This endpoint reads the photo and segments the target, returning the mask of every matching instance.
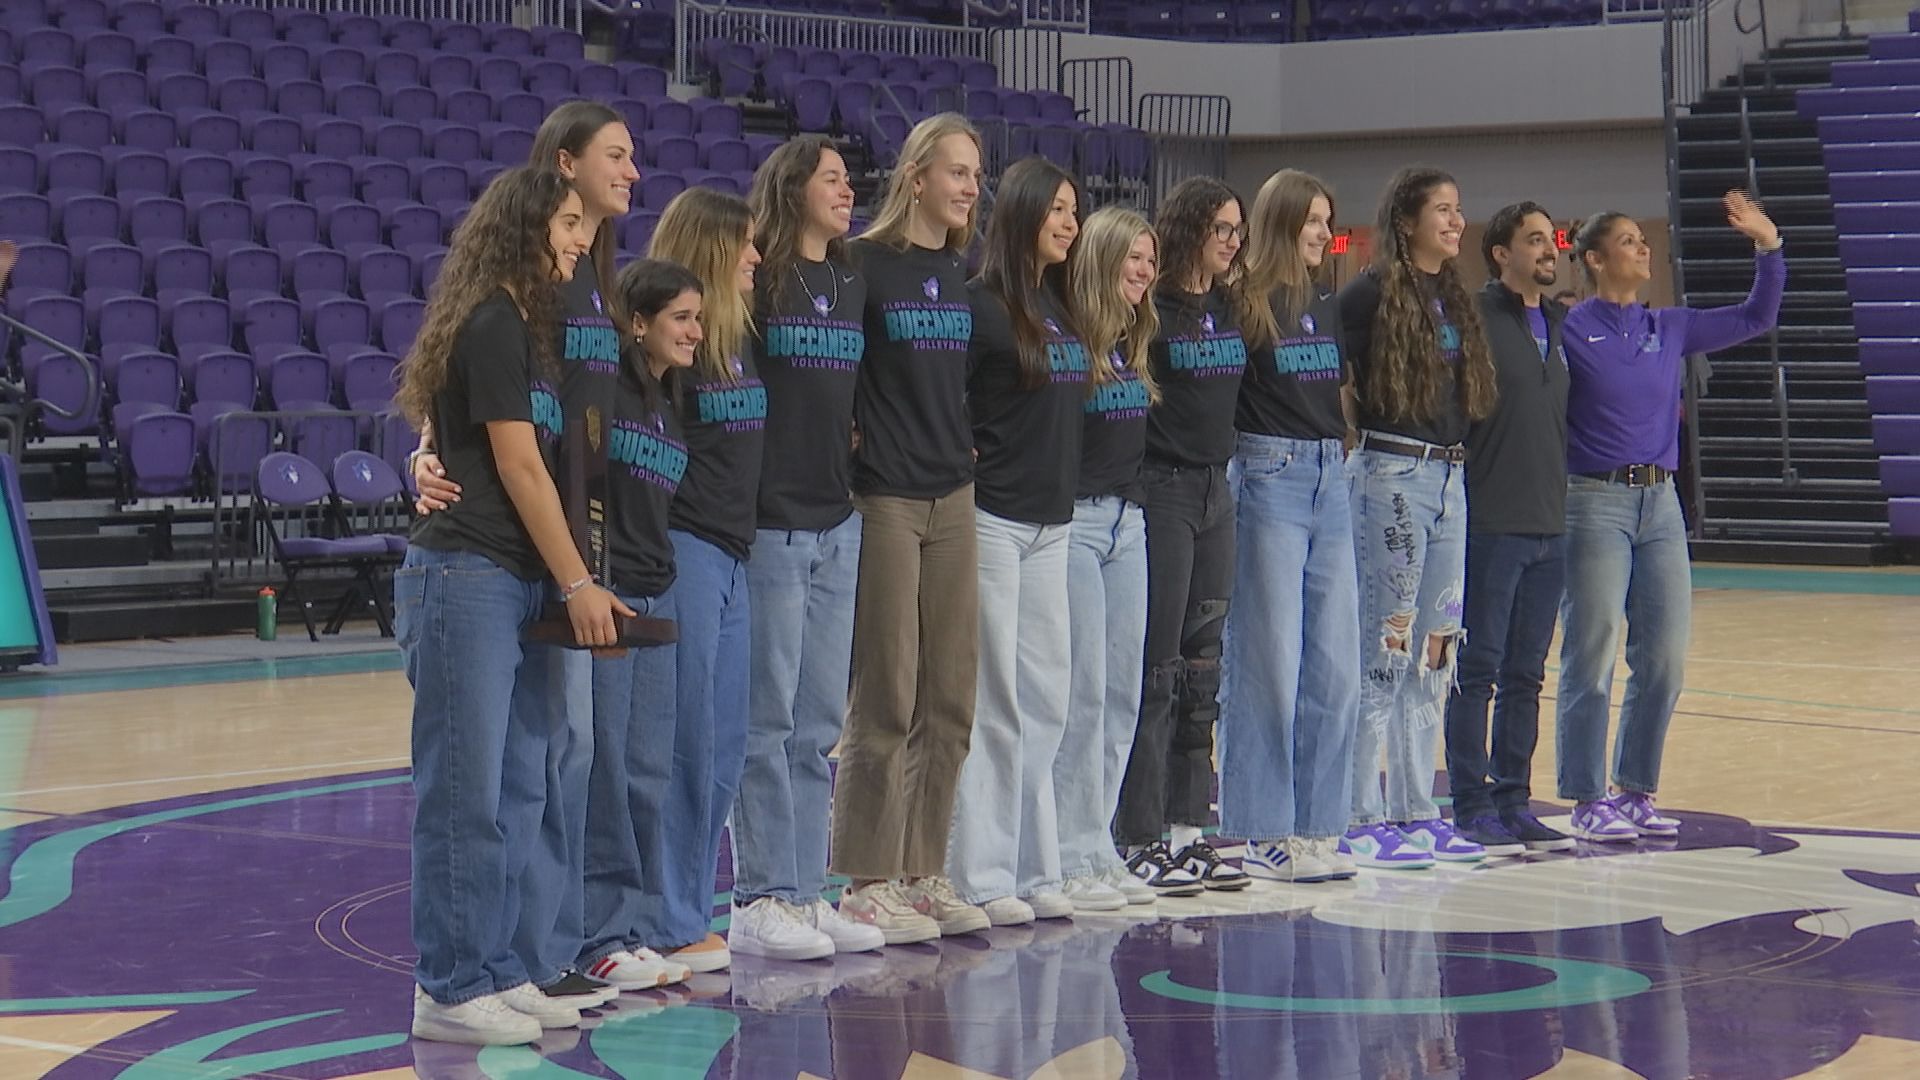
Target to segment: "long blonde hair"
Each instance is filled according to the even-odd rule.
[[[1332,225],[1335,202],[1330,188],[1320,179],[1300,170],[1288,169],[1275,172],[1263,185],[1255,198],[1236,303],[1242,332],[1249,347],[1275,345],[1280,336],[1275,303],[1291,315],[1300,315],[1311,301],[1317,286],[1325,280],[1330,265],[1325,261],[1317,268],[1308,267],[1300,251],[1300,239],[1315,197],[1326,198],[1329,210],[1328,225]]]
[[[691,187],[674,198],[663,211],[648,248],[648,257],[679,263],[693,272],[704,284],[704,338],[695,361],[704,376],[730,382],[740,378],[728,362],[738,355],[754,331],[749,300],[736,285],[740,258],[751,237],[751,214],[747,203],[741,198],[704,187]]]
[[[1073,247],[1067,265],[1068,303],[1089,358],[1093,383],[1104,383],[1117,377],[1105,359],[1117,348],[1124,346],[1126,363],[1147,389],[1150,401],[1158,402],[1160,394],[1149,368],[1149,347],[1158,332],[1159,321],[1153,301],[1152,282],[1138,304],[1128,304],[1119,284],[1133,243],[1143,235],[1151,239],[1158,254],[1159,239],[1143,215],[1125,207],[1109,206],[1090,215]]]
[[[913,182],[917,175],[931,166],[942,141],[950,135],[965,135],[983,154],[982,141],[976,128],[962,114],[947,112],[921,120],[909,133],[889,180],[888,188],[876,217],[861,237],[901,250],[909,246],[909,224],[917,198],[913,191]],[[965,226],[948,230],[946,248],[956,252],[965,251],[970,244],[978,221],[979,206],[977,200]]]
[[[417,428],[432,420],[434,399],[447,383],[449,366],[458,336],[475,309],[500,289],[507,289],[525,316],[536,372],[550,377],[557,372],[556,349],[561,336],[561,300],[554,272],[558,261],[550,239],[550,221],[575,187],[556,171],[522,167],[503,171],[487,186],[453,234],[444,267],[430,291],[423,323],[401,366],[397,405]]]

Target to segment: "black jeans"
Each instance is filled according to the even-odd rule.
[[[1492,813],[1524,809],[1531,798],[1530,771],[1538,734],[1539,707],[1545,664],[1565,586],[1566,536],[1468,533],[1465,614],[1466,639],[1458,659],[1458,685],[1448,704],[1445,738],[1450,787],[1457,822]],[[1488,705],[1493,702],[1491,751],[1489,755]]]
[[[1214,725],[1217,719],[1222,636],[1232,581],[1235,547],[1234,508],[1224,466],[1184,468],[1150,465],[1143,469],[1140,487],[1147,534],[1148,602],[1141,711],[1114,825],[1115,840],[1122,845],[1142,845],[1160,839],[1169,824],[1203,826],[1209,821],[1212,790]]]

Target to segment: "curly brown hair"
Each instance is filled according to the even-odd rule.
[[[1496,399],[1495,371],[1476,303],[1469,296],[1452,258],[1444,260],[1437,279],[1438,298],[1461,336],[1461,358],[1457,379],[1451,377],[1439,346],[1439,327],[1421,274],[1412,261],[1411,233],[1434,191],[1444,185],[1458,186],[1451,175],[1432,167],[1408,167],[1396,172],[1381,199],[1376,220],[1376,253],[1371,271],[1377,275],[1382,296],[1374,318],[1371,352],[1363,396],[1373,412],[1390,421],[1411,422],[1432,421],[1442,406],[1447,382],[1454,381],[1460,406],[1471,421],[1490,415]]]
[[[502,172],[487,186],[453,234],[445,264],[430,291],[422,325],[401,367],[396,403],[417,428],[431,419],[434,399],[445,386],[457,336],[477,307],[503,288],[514,298],[525,319],[537,369],[551,377],[558,373],[557,347],[562,335],[562,307],[557,278],[558,255],[551,247],[550,222],[574,189],[570,181],[551,169],[520,167]]]
[[[1180,181],[1162,201],[1154,223],[1162,245],[1160,281],[1184,291],[1198,271],[1204,248],[1211,238],[1211,225],[1216,214],[1228,201],[1240,205],[1239,198],[1232,188],[1214,177],[1196,176]],[[1230,284],[1238,279],[1245,251],[1243,244],[1227,274],[1215,285]],[[1243,223],[1246,210],[1241,206]]]

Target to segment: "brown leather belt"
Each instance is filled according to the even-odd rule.
[[[1369,434],[1362,434],[1360,445],[1361,449],[1372,450],[1394,455],[1415,458],[1423,461],[1432,460],[1454,465],[1465,464],[1466,452],[1464,445],[1440,446],[1416,442],[1404,442],[1383,438]]]
[[[1657,464],[1637,464],[1601,472],[1586,472],[1578,474],[1584,477],[1632,487],[1646,487],[1655,486],[1672,478],[1673,472]]]

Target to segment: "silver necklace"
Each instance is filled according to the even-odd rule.
[[[829,272],[828,277],[832,292],[831,297],[827,298],[815,293],[805,279],[800,269],[801,261],[796,259],[792,266],[794,274],[817,314],[824,316],[837,308],[839,297],[839,277],[830,260],[824,260]],[[820,303],[822,299],[827,299],[824,309]]]

